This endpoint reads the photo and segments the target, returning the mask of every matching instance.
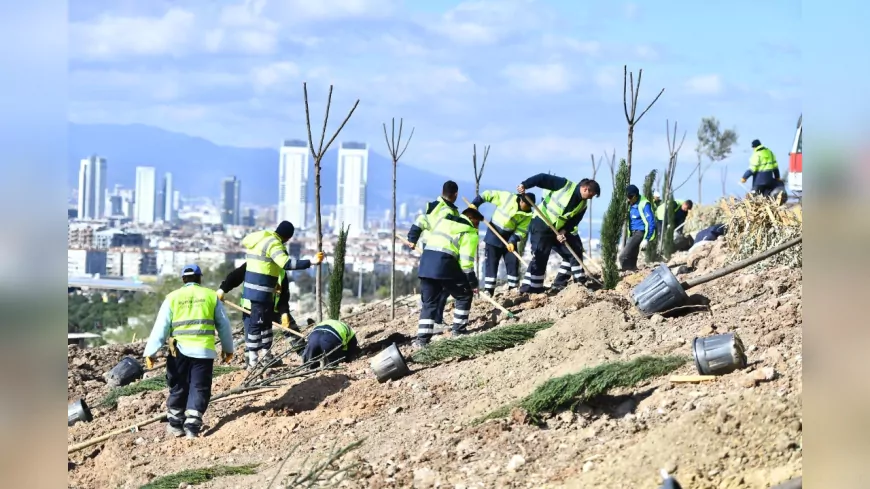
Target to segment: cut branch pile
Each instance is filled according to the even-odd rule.
[[[693,235],[702,230],[715,225],[722,224],[726,224],[728,220],[725,210],[728,206],[723,206],[723,201],[721,200],[716,205],[700,205],[695,203],[686,220],[683,229],[684,233]]]
[[[800,207],[788,207],[777,205],[772,199],[761,196],[751,195],[742,200],[731,199],[720,203],[726,216],[728,229],[725,235],[725,241],[730,253],[729,260],[739,261],[784,243],[802,235],[802,213]],[[800,268],[802,264],[802,244],[798,244],[755,265],[749,269],[761,270],[777,266],[783,266]]]
[[[511,410],[518,407],[527,412],[532,419],[537,419],[542,414],[554,413],[559,410],[572,407],[577,404],[585,402],[616,388],[627,388],[632,387],[648,379],[669,374],[687,362],[689,358],[674,356],[661,357],[643,356],[630,361],[609,362],[593,367],[584,369],[577,373],[549,379],[541,385],[531,394],[517,403],[505,406],[491,413],[479,421],[509,416]]]
[[[549,322],[540,323],[509,325],[498,328],[481,334],[454,339],[449,339],[436,342],[412,355],[410,361],[421,364],[431,364],[454,358],[469,358],[514,347],[531,339],[537,332],[551,327],[553,323]]]

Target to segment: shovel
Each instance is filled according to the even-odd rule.
[[[506,248],[509,247],[509,244],[493,226],[486,220],[483,221],[492,233],[504,244]],[[511,253],[513,253],[524,267],[528,267],[528,265],[523,259],[519,253],[515,250]],[[471,204],[467,199],[463,197],[463,200],[470,208]]]
[[[683,282],[679,281],[666,265],[660,264],[654,271],[632,290],[632,297],[635,304],[642,312],[648,315],[672,309],[682,305],[689,299],[686,290],[691,288],[714,280],[761,261],[796,245],[802,242],[802,237],[798,237],[787,242],[751,257],[700,277]]]
[[[287,331],[294,335],[304,339],[306,338],[305,335],[292,329],[285,328],[280,324],[276,322],[272,322],[273,326],[279,328],[283,331]],[[224,301],[223,303],[245,314],[250,314],[250,311],[234,303]]]

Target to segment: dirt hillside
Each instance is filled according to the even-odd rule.
[[[368,366],[370,356],[353,361],[343,370],[302,379],[276,391],[212,405],[206,415],[207,432],[196,441],[166,438],[162,422],[70,455],[69,486],[79,488],[137,488],[157,477],[187,469],[217,465],[259,464],[257,475],[220,477],[196,487],[221,488],[266,487],[284,463],[279,481],[298,469],[305,457],[323,457],[334,447],[364,439],[361,447],[342,458],[340,464],[359,463],[356,473],[342,482],[342,487],[605,487],[658,488],[660,468],[672,472],[686,489],[727,488],[766,488],[802,474],[802,391],[801,374],[802,278],[800,269],[778,269],[759,275],[740,272],[691,290],[695,306],[674,317],[644,317],[629,301],[629,291],[648,271],[626,277],[617,290],[592,292],[575,284],[553,296],[523,298],[509,294],[499,297],[520,319],[492,321],[491,306],[476,300],[469,328],[474,332],[517,322],[555,321],[554,325],[519,347],[471,359],[422,368],[398,381],[379,384]],[[524,396],[547,379],[613,360],[627,360],[643,354],[690,355],[693,337],[736,331],[747,347],[750,367],[705,383],[673,384],[663,376],[629,390],[612,393],[546,419],[543,427],[505,418],[474,424],[475,419]],[[368,352],[374,353],[396,340],[405,354],[416,329],[417,304],[410,299],[391,322],[388,306],[362,306],[348,319]],[[126,354],[140,356],[142,344],[89,350],[69,349],[68,399],[85,396],[93,405],[108,392],[101,375]],[[76,424],[67,431],[71,445],[165,410],[165,390],[122,398],[116,409],[96,409],[94,422]],[[674,262],[691,262],[697,275],[724,262],[723,250],[718,242],[676,257]],[[237,385],[246,374],[238,372],[215,379],[215,394]],[[696,374],[691,361],[675,374]]]

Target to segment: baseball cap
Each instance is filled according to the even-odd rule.
[[[639,191],[638,187],[632,184],[626,187],[626,197],[630,197],[637,196],[639,195]]]
[[[190,264],[185,266],[182,270],[181,277],[190,276],[201,276],[202,272],[199,266],[194,264]]]

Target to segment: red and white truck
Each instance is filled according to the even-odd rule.
[[[802,114],[799,118],[793,143],[789,156],[789,170],[787,179],[789,192],[795,194],[800,197],[802,193]]]

